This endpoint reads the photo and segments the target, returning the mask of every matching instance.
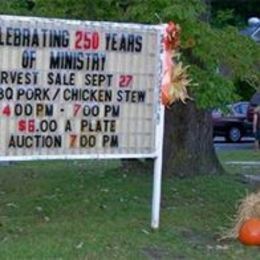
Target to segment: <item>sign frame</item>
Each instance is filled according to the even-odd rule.
[[[161,187],[162,177],[162,158],[163,148],[164,126],[164,117],[165,109],[160,100],[160,87],[162,79],[163,70],[162,63],[164,53],[163,50],[163,36],[166,25],[151,25],[129,24],[124,24],[124,28],[128,27],[131,28],[138,28],[150,29],[154,28],[157,32],[157,46],[161,48],[156,52],[158,64],[155,69],[155,77],[154,96],[158,97],[154,106],[158,109],[153,109],[155,119],[154,152],[150,153],[137,153],[133,154],[129,153],[125,154],[118,153],[104,154],[75,154],[53,155],[39,155],[7,156],[0,156],[0,161],[22,161],[45,160],[58,160],[89,159],[134,159],[150,158],[154,160],[153,179],[152,205],[151,220],[151,227],[154,229],[159,229],[160,215]],[[30,19],[35,19],[36,22],[41,20],[48,21],[57,22],[58,26],[61,23],[67,23],[75,25],[91,25],[96,26],[101,24],[101,22],[95,22],[81,21],[46,18],[12,16],[0,15],[0,23],[6,19],[18,19],[23,21],[30,22]],[[123,25],[120,23],[116,23],[102,22],[105,28],[110,26],[119,28]]]

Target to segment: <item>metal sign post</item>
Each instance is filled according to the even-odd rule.
[[[152,215],[151,226],[154,230],[159,228],[160,214],[161,191],[162,173],[162,159],[163,147],[164,125],[164,113],[165,111],[164,106],[161,106],[161,111],[159,115],[159,124],[157,125],[156,134],[156,148],[157,146],[156,155],[157,155],[154,161],[154,168],[153,187],[152,208]]]

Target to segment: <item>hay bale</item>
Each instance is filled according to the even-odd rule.
[[[233,228],[225,232],[225,233],[221,238],[221,240],[226,239],[230,239],[232,238],[237,239],[239,235],[239,231],[241,227],[245,221],[251,218],[256,218],[260,219],[260,191],[257,191],[259,192],[249,194],[243,199],[240,202],[237,213],[235,216],[234,221]]]

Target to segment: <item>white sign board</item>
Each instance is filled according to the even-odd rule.
[[[0,16],[0,135],[0,160],[7,160],[81,158],[99,158],[156,157],[157,145],[156,137],[160,120],[160,92],[162,48],[163,26],[156,26],[95,22],[86,22],[26,17],[18,17]]]

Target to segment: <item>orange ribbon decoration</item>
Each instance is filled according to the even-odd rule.
[[[179,47],[180,43],[180,27],[172,22],[169,22],[165,30],[164,41],[164,47],[163,68],[163,76],[161,88],[161,97],[163,105],[168,106],[170,103],[170,94],[169,96],[170,89],[172,85],[172,73],[174,65],[172,60],[173,52]]]

